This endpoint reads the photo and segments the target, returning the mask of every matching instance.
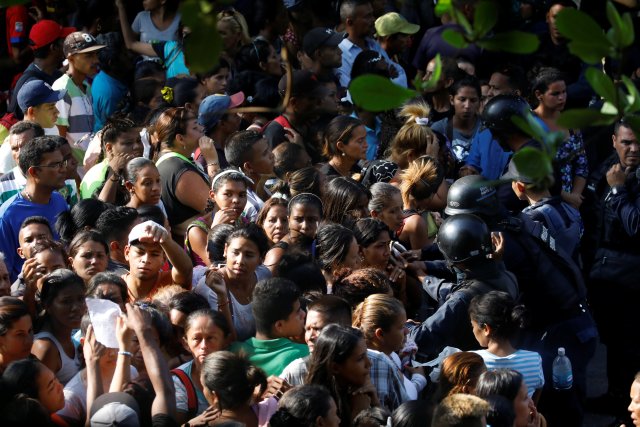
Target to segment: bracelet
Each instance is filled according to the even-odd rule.
[[[219,162],[218,161],[214,161],[214,162],[207,163],[207,166],[215,166],[219,165]]]
[[[225,301],[227,302],[222,303],[218,303],[218,308],[224,307],[225,306],[230,305],[231,301],[229,300]]]
[[[126,356],[133,357],[133,354],[131,352],[127,351],[118,351],[118,355],[122,355]]]

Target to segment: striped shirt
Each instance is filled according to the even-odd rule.
[[[94,116],[92,104],[91,87],[89,83],[85,80],[83,83],[85,91],[84,93],[73,81],[70,75],[65,74],[53,83],[52,88],[55,90],[65,89],[67,92],[63,98],[56,103],[59,114],[56,124],[67,127],[68,134],[76,145],[86,151],[90,139],[86,137],[84,142],[80,142],[82,138],[92,133],[94,124]]]
[[[27,181],[20,168],[17,166],[0,178],[0,204],[2,204],[20,191],[26,187]],[[60,193],[65,199],[70,209],[78,202],[78,193],[76,183],[74,179],[65,180],[65,186],[56,192]]]
[[[528,394],[531,398],[536,389],[542,388],[545,382],[543,373],[541,356],[536,352],[522,350],[518,350],[512,354],[505,357],[499,357],[491,353],[487,349],[473,351],[482,357],[488,370],[499,369],[503,368],[512,369],[522,374],[528,390]]]

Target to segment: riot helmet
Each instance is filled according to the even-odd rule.
[[[445,210],[446,215],[469,214],[473,214],[488,217],[492,217],[498,214],[500,210],[500,204],[496,189],[480,175],[469,175],[456,180],[449,189],[447,197],[447,204]]]
[[[472,262],[487,260],[493,251],[490,230],[484,221],[476,215],[468,214],[459,214],[447,218],[442,224],[438,232],[436,240],[439,249],[449,263]]]
[[[506,151],[510,151],[506,141],[511,135],[518,134],[526,135],[512,120],[513,115],[526,119],[527,112],[531,112],[530,106],[524,98],[516,95],[497,95],[490,99],[484,107],[482,115],[482,120],[485,128],[491,129],[493,137],[497,139],[501,146]]]

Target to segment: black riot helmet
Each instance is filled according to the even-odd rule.
[[[493,251],[490,232],[488,227],[484,221],[476,215],[468,214],[459,214],[447,218],[442,224],[439,229],[436,241],[439,249],[449,263],[471,262],[486,261]]]
[[[456,180],[449,189],[445,211],[446,215],[469,214],[473,214],[487,218],[495,216],[500,212],[500,204],[496,189],[480,175],[469,175]]]
[[[518,116],[524,119],[527,112],[531,112],[530,106],[524,98],[516,95],[498,95],[491,98],[484,107],[482,115],[482,120],[485,128],[490,129],[493,134],[497,133],[507,135],[516,133],[525,134],[522,130],[512,122],[512,116]]]

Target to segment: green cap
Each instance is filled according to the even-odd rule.
[[[395,12],[391,12],[379,17],[375,22],[375,28],[378,36],[386,37],[397,33],[410,34],[414,34],[418,32],[420,28],[420,26],[409,22],[399,14]]]

